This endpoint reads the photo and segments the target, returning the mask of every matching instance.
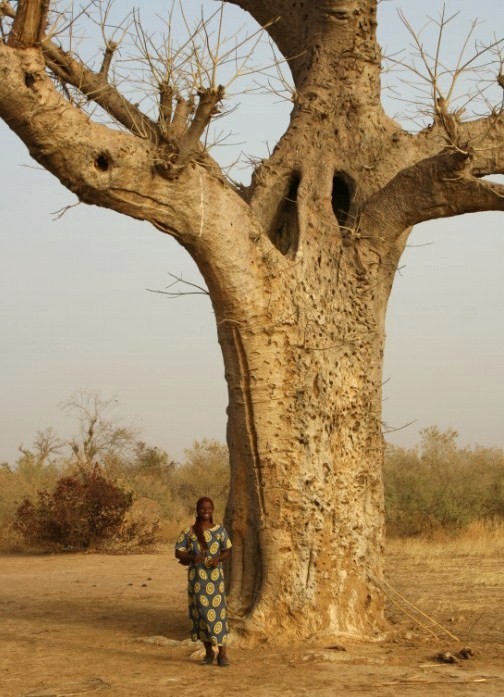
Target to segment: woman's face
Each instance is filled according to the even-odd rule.
[[[200,503],[197,509],[197,513],[198,517],[202,520],[211,520],[213,513],[213,505],[209,502],[205,501]]]

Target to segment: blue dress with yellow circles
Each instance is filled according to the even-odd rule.
[[[197,564],[191,563],[188,570],[189,617],[192,621],[191,637],[193,641],[199,640],[210,643],[215,646],[227,645],[228,626],[224,579],[222,566],[221,562],[214,568],[203,563]],[[203,532],[209,549],[205,551],[201,549],[195,533],[190,527],[182,531],[177,540],[175,549],[193,554],[203,554],[207,557],[216,557],[223,551],[231,548],[232,544],[224,527],[220,525],[216,525]]]

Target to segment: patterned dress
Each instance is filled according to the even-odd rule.
[[[207,566],[204,562],[196,565],[193,561],[188,570],[189,617],[192,621],[191,637],[193,641],[209,642],[216,646],[227,645],[228,626],[223,569],[221,563],[216,567]],[[201,550],[198,540],[191,527],[182,531],[177,540],[175,549],[193,554],[204,554],[208,557],[216,557],[223,551],[231,548],[232,544],[224,527],[220,525],[216,525],[203,532],[209,550]]]

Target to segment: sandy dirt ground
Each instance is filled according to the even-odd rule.
[[[264,697],[371,695],[375,696],[404,695],[500,697],[504,694],[504,567],[502,558],[472,557],[466,553],[449,555],[440,547],[432,551],[393,551],[388,554],[389,609],[391,630],[383,641],[366,643],[341,639],[342,650],[315,645],[276,649],[267,647],[247,651],[230,647],[231,668],[199,667],[196,646],[187,641],[186,596],[186,570],[171,559],[171,551],[155,554],[119,556],[88,554],[0,556],[0,697],[57,697],[99,693],[106,697],[195,697],[225,694]],[[404,597],[461,639],[460,643],[446,634],[436,640],[429,631],[443,632],[406,606],[409,617],[398,605],[404,606]],[[452,663],[440,663],[432,657],[441,652],[455,653],[468,646],[475,655]],[[418,619],[431,630],[421,629]]]

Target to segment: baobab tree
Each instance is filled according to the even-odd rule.
[[[103,59],[97,68],[87,65],[57,31],[65,21],[48,0],[1,2],[3,40],[0,45],[0,115],[28,147],[32,157],[55,176],[83,202],[106,207],[141,220],[174,237],[189,252],[205,279],[214,309],[229,393],[227,437],[230,451],[231,487],[227,515],[233,538],[230,601],[237,633],[246,641],[319,639],[344,633],[365,636],[380,630],[383,622],[382,573],[383,526],[381,389],[385,312],[396,269],[413,225],[422,221],[480,211],[504,210],[504,186],[484,178],[504,171],[504,120],[501,107],[490,107],[484,116],[470,116],[452,102],[454,83],[474,63],[461,59],[450,72],[416,40],[420,63],[411,67],[429,85],[430,123],[413,134],[385,113],[381,101],[382,57],[376,36],[378,0],[227,0],[250,14],[266,31],[289,66],[293,84],[293,106],[287,130],[267,159],[257,163],[249,186],[237,186],[227,178],[204,146],[204,135],[227,93],[218,80],[218,50],[210,51],[210,68],[206,67],[196,47],[198,36],[210,45],[204,22],[182,48],[152,55],[153,43],[137,24],[142,63],[148,65],[157,90],[157,113],[146,112],[111,77],[119,41],[104,32]],[[476,48],[475,56],[495,57],[494,83],[503,84],[498,40]],[[89,114],[88,104],[95,104],[116,123],[113,127]],[[187,54],[197,61],[189,70]]]

